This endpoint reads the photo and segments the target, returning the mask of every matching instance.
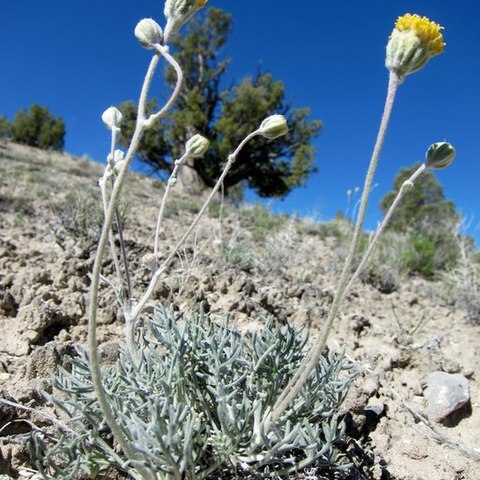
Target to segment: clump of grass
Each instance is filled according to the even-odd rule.
[[[256,257],[252,249],[252,246],[245,242],[230,241],[227,243],[223,243],[221,247],[222,258],[223,258],[225,262],[243,271],[250,272],[255,266],[257,262]]]
[[[362,281],[370,284],[377,288],[381,293],[391,293],[398,290],[408,273],[408,266],[405,261],[405,256],[410,243],[405,235],[395,232],[387,231],[379,241],[376,250],[361,276]]]
[[[444,286],[446,297],[449,301],[453,301],[457,305],[465,311],[467,316],[472,323],[480,324],[480,259],[474,245],[466,239],[459,239],[459,245],[460,257],[456,266],[443,274],[441,278]]]
[[[251,231],[255,241],[263,241],[266,237],[268,235],[282,228],[287,222],[287,217],[284,215],[273,214],[266,206],[256,204],[256,205],[241,208],[239,212],[240,216]]]
[[[77,188],[67,193],[64,199],[51,205],[53,221],[53,230],[59,241],[63,242],[66,234],[82,243],[92,243],[98,240],[104,218],[102,209],[97,197],[88,192]]]

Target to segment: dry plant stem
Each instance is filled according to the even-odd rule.
[[[115,207],[115,219],[117,226],[121,252],[124,265],[125,273],[125,279],[127,291],[127,306],[132,298],[132,291],[130,275],[129,271],[128,260],[126,252],[120,214],[117,204]],[[116,144],[116,139],[119,128],[113,128],[112,130],[111,152],[110,154],[113,160],[114,156]],[[116,176],[112,175],[112,189],[115,182],[115,177]],[[120,275],[119,278],[123,278]]]
[[[123,260],[124,265],[126,288],[127,286],[127,304],[128,306],[132,297],[132,292],[131,279],[129,271],[128,260],[124,241],[123,232],[121,221],[120,213],[117,205],[115,208],[115,219],[118,230],[118,235],[120,244],[120,248]]]
[[[246,143],[255,136],[259,135],[259,131],[255,131],[250,134],[241,142],[233,153],[229,155],[228,160],[221,175],[214,186],[205,202],[190,226],[173,248],[168,256],[155,272],[145,293],[138,303],[132,310],[130,318],[133,323],[136,320],[154,291],[157,282],[159,278],[175,257],[179,249],[190,235],[195,228],[222,184],[225,178],[239,153]]]
[[[303,386],[318,362],[325,346],[327,339],[341,303],[345,295],[345,291],[351,272],[352,265],[362,230],[363,222],[375,172],[391,114],[397,88],[401,81],[394,72],[390,72],[387,94],[383,113],[376,141],[365,180],[358,216],[349,250],[340,278],[329,314],[323,326],[318,339],[305,358],[297,372],[279,397],[266,421],[267,430],[270,423],[276,421],[285,411],[294,399],[300,392]]]
[[[175,162],[175,165],[173,170],[168,181],[167,182],[164,194],[162,198],[157,221],[155,237],[154,244],[154,252],[155,262],[158,258],[158,248],[159,238],[161,230],[161,226],[164,214],[165,205],[172,186],[171,180],[176,178],[177,173],[180,166],[185,160],[188,156],[186,152],[180,159]]]
[[[360,274],[363,270],[371,256],[378,242],[378,240],[384,231],[397,207],[404,196],[413,186],[418,177],[426,170],[427,166],[423,164],[405,181],[404,181],[397,195],[371,241],[360,263],[348,283],[345,289],[344,295],[346,295],[349,291]]]
[[[119,261],[119,256],[115,245],[115,241],[113,233],[110,228],[109,235],[109,241],[111,254],[117,278],[122,284],[120,290],[123,291],[123,278]],[[101,191],[102,199],[103,204],[104,216],[106,216],[108,208],[108,198],[106,182],[106,175],[104,174],[99,183]],[[116,136],[119,131],[115,128],[112,129],[111,139],[110,158],[114,159],[114,154],[116,143]]]
[[[77,432],[66,425],[62,423],[54,417],[40,410],[37,410],[18,403],[14,402],[1,398],[0,399],[0,403],[19,409],[21,409],[41,416],[48,420],[58,427],[58,428],[75,436],[79,436]]]
[[[122,284],[120,287],[120,291],[123,291],[123,278],[119,261],[118,253],[115,245],[115,241],[112,230],[110,228],[109,235],[109,239],[110,251],[113,261],[116,274],[117,277]],[[104,216],[106,216],[108,208],[108,201],[105,180],[104,176],[99,182],[100,186],[103,206]]]
[[[124,432],[116,420],[103,387],[99,362],[96,333],[96,327],[98,303],[98,293],[102,261],[112,224],[116,206],[131,162],[136,152],[143,133],[147,126],[145,118],[145,109],[148,91],[157,65],[160,57],[164,51],[168,53],[168,48],[159,46],[157,52],[152,58],[141,90],[136,125],[130,145],[126,154],[124,163],[115,182],[111,195],[95,258],[90,289],[89,326],[88,335],[89,355],[92,377],[92,383],[101,409],[116,441],[130,462],[135,463],[136,455],[129,443]],[[156,475],[151,471],[141,466],[137,466],[131,473],[134,478],[146,480],[156,480]],[[155,117],[157,120],[172,104],[178,95],[183,77],[181,75],[177,80],[177,85],[169,101]],[[167,60],[174,64],[175,70],[180,69],[176,61],[169,54]],[[127,317],[127,332],[129,327],[128,312],[124,311]],[[129,338],[127,333],[127,344],[131,343]]]

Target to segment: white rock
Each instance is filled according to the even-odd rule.
[[[424,393],[427,403],[427,409],[428,417],[432,420],[439,422],[443,420],[455,411],[459,409],[469,401],[469,388],[468,381],[464,376],[457,374],[450,374],[445,372],[437,371],[430,374],[427,381],[427,387]]]

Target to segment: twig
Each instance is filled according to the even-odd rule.
[[[406,404],[405,400],[393,389],[390,389],[400,402],[402,407],[410,413],[415,418],[420,421],[429,428],[432,437],[441,444],[444,444],[459,451],[466,456],[471,458],[476,461],[480,461],[480,451],[467,447],[448,437],[439,432],[433,424],[426,418],[410,406]]]
[[[22,409],[29,412],[40,415],[61,429],[77,436],[79,434],[74,430],[65,425],[58,420],[54,417],[42,411],[31,408],[21,404],[4,399],[0,397],[0,403],[13,407],[13,408]]]

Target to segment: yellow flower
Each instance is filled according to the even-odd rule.
[[[208,0],[198,0],[199,8],[203,8],[206,4]]]
[[[397,19],[395,26],[395,29],[401,32],[412,30],[429,51],[431,56],[434,56],[442,53],[444,49],[445,44],[443,40],[443,37],[440,31],[445,28],[438,24],[429,20],[427,17],[421,17],[416,14],[405,14]]]
[[[398,18],[387,45],[386,65],[389,70],[395,72],[401,80],[406,75],[414,72],[422,68],[431,57],[438,55],[442,53],[445,45],[441,31],[443,27],[436,23],[431,21],[426,17],[421,17],[416,14],[406,14]]]

